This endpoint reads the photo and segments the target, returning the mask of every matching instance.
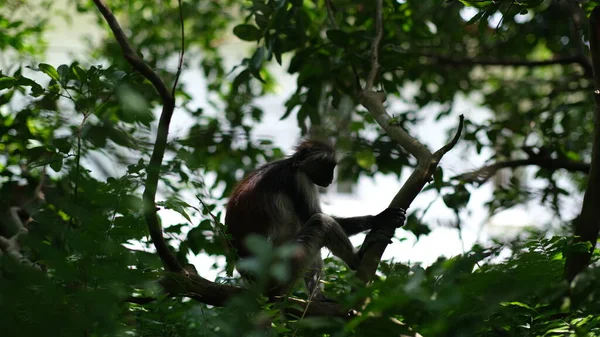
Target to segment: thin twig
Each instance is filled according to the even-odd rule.
[[[124,56],[134,69],[139,72],[152,83],[162,99],[165,101],[172,100],[172,98],[165,84],[155,71],[146,64],[137,54],[133,49],[130,44],[127,37],[113,14],[104,0],[94,0],[96,6],[107,22],[122,50]]]
[[[181,0],[178,0],[180,20],[181,36],[181,49],[179,52],[179,61],[177,70],[172,88],[171,94],[173,98],[175,98],[176,90],[178,82],[182,69],[184,59],[185,47],[184,21],[183,16],[183,11],[182,7]]]
[[[325,0],[325,3],[328,16],[328,20],[330,21],[330,25],[335,28],[338,29],[337,22],[336,24],[335,17],[335,10],[332,3],[331,4],[331,0]]]
[[[459,117],[459,126],[452,140],[437,151],[432,155],[433,159],[439,161],[448,152],[456,145],[461,136],[464,125],[464,115],[461,114]]]

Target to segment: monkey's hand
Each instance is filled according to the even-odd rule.
[[[367,235],[363,244],[358,252],[359,261],[361,261],[364,254],[373,244],[380,243],[384,243],[388,244],[392,242],[393,235],[395,229],[403,226],[406,219],[406,211],[402,208],[387,208],[379,214],[373,217],[371,230]]]
[[[388,208],[383,211],[377,215],[373,217],[372,231],[380,229],[398,228],[403,226],[406,219],[406,211],[402,208]]]

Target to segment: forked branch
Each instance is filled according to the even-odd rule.
[[[451,141],[433,154],[421,143],[398,125],[391,123],[392,119],[384,107],[385,94],[373,91],[372,89],[379,71],[379,54],[380,46],[383,35],[383,0],[377,0],[375,23],[376,30],[372,48],[372,57],[371,68],[364,88],[359,95],[359,100],[391,138],[417,159],[418,163],[414,171],[391,202],[389,207],[399,207],[407,209],[426,183],[430,181],[442,157],[456,145],[462,132],[464,118],[461,114],[457,132]],[[382,255],[387,246],[386,242],[373,245],[370,249],[366,251],[362,261],[357,271],[357,277],[364,282],[369,282],[374,276]],[[391,228],[387,234],[394,235]]]

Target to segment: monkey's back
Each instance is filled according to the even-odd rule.
[[[294,209],[294,204],[287,194],[290,184],[293,184],[294,174],[289,162],[285,159],[264,165],[246,176],[236,187],[232,193],[226,207],[225,223],[227,227],[227,231],[232,237],[231,243],[238,251],[239,257],[245,257],[251,254],[244,245],[245,238],[249,235],[254,234],[266,236],[275,245],[291,240],[301,228],[301,223],[294,213],[289,211]]]

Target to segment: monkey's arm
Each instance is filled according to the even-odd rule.
[[[382,212],[374,216],[364,216],[345,218],[334,217],[334,218],[344,230],[348,236],[354,235],[363,231],[375,228],[382,228],[392,226],[395,228],[401,227],[406,219],[405,210],[401,208],[387,208]]]
[[[362,216],[347,218],[333,217],[340,225],[348,236],[351,236],[372,228],[375,217],[370,215],[368,216]]]

